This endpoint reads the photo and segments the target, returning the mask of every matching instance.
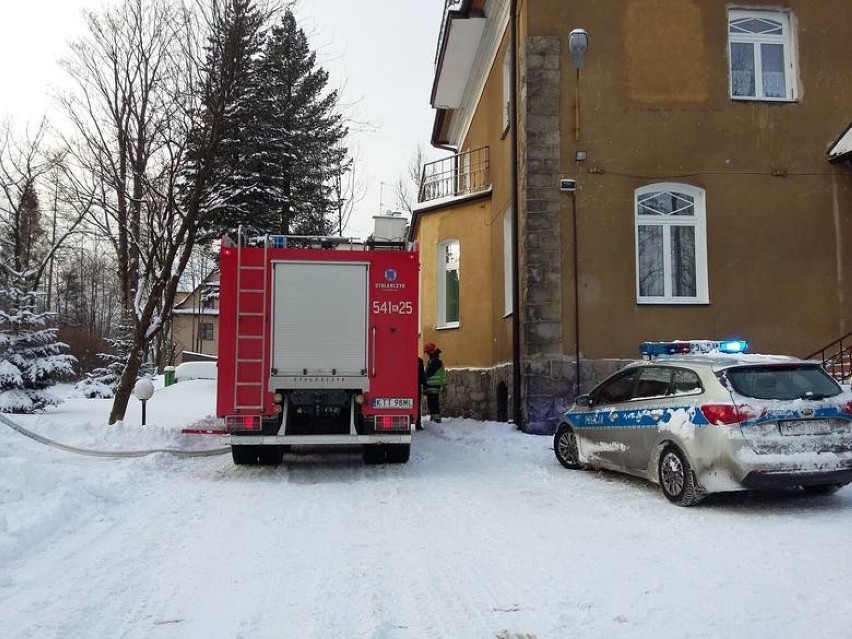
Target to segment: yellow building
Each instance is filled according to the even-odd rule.
[[[638,353],[639,343],[650,340],[745,338],[753,350],[805,356],[849,350],[852,307],[852,174],[844,138],[852,112],[852,3],[817,0],[754,1],[740,5],[724,0],[577,0],[459,0],[445,3],[431,100],[436,113],[431,143],[453,155],[426,165],[410,231],[421,252],[422,339],[440,345],[453,381],[445,412],[497,419],[511,416],[530,432],[550,432],[573,397]]]
[[[218,303],[219,271],[214,269],[193,291],[187,293],[174,307],[172,315],[172,341],[175,357],[175,365],[183,362],[215,359],[218,353],[219,325],[219,307]]]

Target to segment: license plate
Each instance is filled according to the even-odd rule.
[[[831,433],[831,426],[829,421],[825,420],[789,420],[779,422],[781,435],[821,435]]]
[[[375,409],[413,409],[414,405],[414,400],[411,398],[373,398],[372,403],[372,407]]]

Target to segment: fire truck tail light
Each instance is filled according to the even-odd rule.
[[[377,415],[375,418],[375,432],[385,432],[406,431],[410,430],[410,425],[408,415]]]
[[[225,418],[226,430],[231,431],[260,431],[260,416],[256,415],[232,415]]]

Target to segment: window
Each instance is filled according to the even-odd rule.
[[[503,252],[504,300],[504,317],[513,313],[513,293],[512,246],[513,216],[511,207],[505,211],[503,218]]]
[[[791,101],[796,99],[791,19],[789,12],[752,10],[729,10],[728,17],[730,80],[730,94],[733,99]]]
[[[199,338],[203,341],[212,341],[214,338],[213,328],[213,323],[202,323],[200,329],[200,334]]]
[[[438,244],[437,287],[438,296],[437,305],[437,319],[438,327],[447,328],[459,327],[460,318],[460,308],[459,291],[460,250],[459,241],[452,240]]]
[[[681,184],[655,184],[635,190],[637,302],[641,304],[709,303],[706,256],[704,190]]]
[[[641,369],[638,382],[632,398],[633,399],[644,399],[664,397],[671,394],[671,370],[664,367],[648,367]]]
[[[592,394],[592,400],[594,404],[604,403],[617,403],[629,400],[632,396],[638,369],[632,368],[618,373],[601,384]]]

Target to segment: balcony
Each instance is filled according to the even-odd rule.
[[[451,199],[469,196],[487,192],[491,188],[489,147],[478,148],[425,164],[422,171],[417,203],[421,204],[443,199]]]

